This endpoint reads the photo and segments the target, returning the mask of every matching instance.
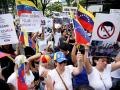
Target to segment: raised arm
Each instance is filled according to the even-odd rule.
[[[77,54],[77,67],[74,67],[73,71],[73,75],[78,75],[80,72],[81,74],[81,72],[83,68],[84,62],[83,63],[84,59],[83,61],[84,58],[83,57],[84,55],[80,53],[82,52],[78,51]]]
[[[32,41],[36,41],[35,40],[39,32],[35,32],[37,33],[34,33],[33,37],[32,38],[31,37]]]
[[[29,63],[30,67],[30,68],[32,71],[33,72],[37,71],[36,70],[32,65],[32,61],[37,60],[39,57],[40,59],[41,53],[39,53],[37,54],[32,56],[28,58]]]
[[[112,65],[112,71],[113,71],[120,68],[120,56],[116,56],[115,58],[115,62],[116,60],[117,62],[112,64],[111,67]]]
[[[34,61],[32,60],[36,59],[40,58],[41,54],[42,53],[37,53],[37,54],[30,57],[28,59],[29,62]]]
[[[75,43],[72,49],[71,56],[73,64],[75,65],[77,61],[76,58],[76,45]]]
[[[85,67],[88,74],[90,74],[92,70],[92,66],[89,60],[90,59],[86,57],[88,57],[89,46],[85,45],[83,46],[85,46],[85,50],[84,61]]]

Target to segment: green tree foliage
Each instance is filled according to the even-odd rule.
[[[62,4],[60,2],[56,2],[52,4],[50,4],[47,6],[47,10],[52,11],[56,11],[61,12],[62,10]]]
[[[0,0],[0,13],[7,13],[12,12],[10,13],[14,12],[15,8],[15,0]]]
[[[55,2],[55,3],[47,5],[46,14],[46,16],[50,16],[52,12],[53,11],[62,12],[62,4],[59,2]]]
[[[80,4],[83,5],[87,3],[87,0],[80,0],[78,1],[80,5]],[[77,2],[75,2],[75,0],[71,0],[71,6],[74,6],[75,7],[77,6]],[[76,0],[77,1],[77,0]]]
[[[70,4],[71,0],[66,0],[68,6],[70,6]]]

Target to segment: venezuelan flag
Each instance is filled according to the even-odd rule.
[[[39,53],[39,48],[38,43],[37,41],[35,47],[36,45],[35,49],[36,47],[36,54]]]
[[[92,32],[94,24],[94,15],[90,12],[86,10],[80,5],[78,5],[78,9],[77,13],[76,18],[78,21],[86,31],[91,32]]]
[[[24,44],[24,32],[21,31],[19,37],[19,41],[20,39],[21,44]]]
[[[36,48],[36,44],[35,44],[33,40],[32,42],[32,40],[28,35],[28,38],[29,46],[35,49]]]
[[[29,46],[28,39],[28,33],[25,31],[21,31],[20,34],[19,39],[22,45],[23,44],[25,46]]]
[[[16,0],[16,4],[18,15],[19,16],[21,16],[22,13],[32,13],[32,11],[38,11],[38,10],[34,3],[30,1],[24,0]]]
[[[25,46],[29,46],[33,48],[35,48],[35,44],[28,35],[28,33],[24,30],[23,29],[20,33],[19,39],[22,45],[23,44]]]
[[[22,31],[24,32],[24,42],[25,46],[29,46],[28,34],[29,33],[25,31],[27,30]]]
[[[18,71],[18,80],[17,78],[18,82],[17,80],[18,84],[18,90],[28,90],[28,86],[26,85],[24,77],[25,77],[24,67],[26,67],[24,65],[26,64],[23,63],[19,66]]]
[[[76,42],[80,44],[86,44],[90,42],[90,38],[87,33],[86,31],[85,33],[85,31],[81,25],[76,21],[78,20],[73,19],[74,28],[75,38]]]

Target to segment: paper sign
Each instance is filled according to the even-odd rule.
[[[13,22],[13,16],[10,14],[1,14],[0,17],[0,45],[14,44],[19,42],[18,41],[18,40],[15,29]]]
[[[94,26],[91,40],[95,40],[109,42],[116,42],[117,41],[118,33],[119,35],[120,25],[120,21],[119,23],[120,19],[120,16],[116,14],[105,14],[97,13],[96,16],[95,21],[95,25]]]
[[[35,13],[31,14],[23,14],[20,16],[20,20],[21,28],[25,29],[27,32],[38,32],[41,25],[41,24],[40,20],[41,22],[40,15],[38,14],[33,14]]]

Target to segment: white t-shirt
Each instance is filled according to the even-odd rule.
[[[71,65],[67,65],[69,66],[65,66],[65,70],[62,74],[61,76],[67,86],[68,90],[73,90],[72,83],[72,78],[73,66]],[[63,85],[62,81],[59,76],[56,70],[57,69],[55,69],[51,70],[48,74],[48,76],[49,74],[52,79],[53,84],[54,86],[54,90],[66,90],[64,84]]]
[[[60,36],[61,37],[62,36],[61,33],[56,32],[54,35],[55,45],[56,46],[58,46]]]
[[[91,86],[96,90],[109,90],[112,86],[111,73],[111,66],[112,65],[108,64],[102,73],[97,70],[95,66],[94,68],[93,66],[92,71],[88,76],[88,78],[90,86]],[[106,86],[107,89],[105,89]]]
[[[119,78],[120,80],[120,69],[118,69],[116,70],[111,72],[111,77],[115,78]],[[113,63],[115,63],[114,61]]]
[[[9,83],[13,84],[16,88],[16,90],[18,90],[17,81],[17,76],[16,72],[13,72],[8,78],[7,83]],[[33,81],[35,77],[34,76],[30,70],[30,74],[28,75],[27,73],[25,76],[25,81],[28,86],[29,88],[29,86]]]

